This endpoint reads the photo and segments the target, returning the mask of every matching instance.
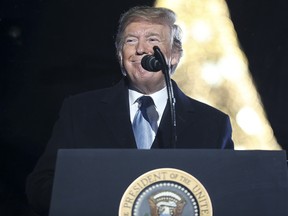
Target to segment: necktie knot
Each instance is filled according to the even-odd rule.
[[[149,96],[142,96],[140,97],[139,97],[137,101],[139,102],[139,106],[142,107],[147,108],[145,107],[153,106],[154,104],[154,103],[153,99]]]
[[[150,124],[153,130],[156,132],[154,127],[156,126],[154,125],[153,125],[156,121],[156,124],[159,117],[158,113],[157,113],[153,99],[149,96],[143,96],[138,99],[139,104],[139,108],[141,111],[143,116]]]

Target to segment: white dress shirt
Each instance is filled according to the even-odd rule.
[[[152,97],[153,100],[156,108],[157,113],[158,111],[159,118],[157,122],[158,128],[166,105],[167,103],[168,96],[167,93],[167,88],[165,87],[159,91],[149,95],[146,95]],[[130,119],[132,124],[133,122],[133,120],[136,113],[138,109],[138,104],[137,99],[142,96],[145,95],[134,90],[129,89],[129,100],[130,114]],[[154,137],[154,139],[156,134],[153,131]]]

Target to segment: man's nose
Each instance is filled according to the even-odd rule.
[[[144,41],[139,41],[136,47],[136,50],[137,54],[141,55],[142,54],[147,54],[148,52],[148,48]]]

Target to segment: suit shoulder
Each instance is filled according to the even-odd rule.
[[[111,97],[115,94],[119,93],[119,89],[121,89],[121,84],[119,83],[115,84],[115,85],[99,89],[92,90],[84,92],[83,92],[73,95],[68,96],[65,100],[76,102],[84,102],[93,101],[94,104],[96,101],[100,101],[107,98],[107,97]]]
[[[201,101],[188,97],[192,107],[197,113],[209,114],[214,115],[223,116],[223,117],[228,115],[219,109],[213,106]]]
[[[213,115],[220,116],[227,116],[227,114],[213,106],[206,103],[193,98],[187,95],[177,86],[176,82],[172,80],[172,81],[174,88],[174,92],[177,97],[176,102],[176,106],[179,101],[181,109],[182,108],[194,112],[205,117],[205,115],[209,116]]]

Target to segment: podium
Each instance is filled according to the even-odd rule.
[[[224,150],[170,149],[137,150],[133,149],[60,149],[58,153],[49,216],[77,215],[94,216],[130,216],[138,216],[154,215],[149,213],[139,213],[139,199],[146,202],[143,198],[139,198],[141,190],[144,189],[145,181],[150,181],[150,188],[146,192],[163,185],[160,181],[168,181],[168,185],[175,185],[170,179],[175,170],[192,176],[193,181],[198,182],[205,190],[211,208],[206,212],[200,196],[193,194],[198,200],[194,207],[196,212],[187,211],[182,205],[182,213],[176,215],[197,215],[232,216],[288,216],[288,172],[285,151],[275,151],[253,150],[246,151]],[[178,175],[180,180],[176,183],[185,191],[189,190],[189,183],[183,176]],[[163,192],[162,200],[178,202],[176,198],[172,198],[171,192]],[[159,177],[157,181],[148,174],[154,171],[163,170],[163,178]],[[125,207],[136,208],[130,213],[125,212]],[[171,169],[172,175],[164,177]],[[136,196],[134,201],[128,197]],[[154,196],[153,201],[161,198]],[[157,215],[170,215],[160,213]],[[188,205],[184,196],[184,202]],[[146,175],[147,179],[141,178]],[[192,191],[197,188],[193,186]]]

